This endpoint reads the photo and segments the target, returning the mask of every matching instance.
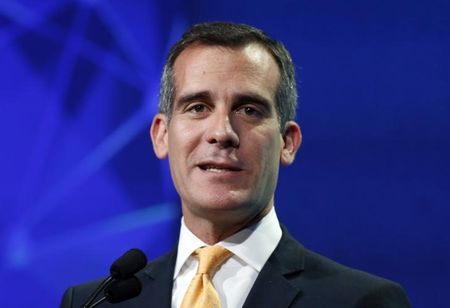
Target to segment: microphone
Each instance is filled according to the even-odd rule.
[[[106,288],[104,296],[100,299],[88,307],[93,308],[100,304],[106,300],[111,303],[118,303],[132,298],[137,296],[141,293],[142,289],[142,284],[135,276],[131,276],[133,277],[123,280],[115,280]]]
[[[118,303],[130,299],[139,295],[142,290],[142,284],[136,276],[129,278],[130,279],[114,281],[105,291],[105,298],[111,303]]]
[[[144,268],[147,263],[147,259],[145,254],[141,250],[137,249],[130,249],[119,258],[111,265],[110,269],[110,273],[113,278],[118,279],[126,279],[132,277],[135,273]]]
[[[132,249],[126,252],[111,265],[110,270],[110,274],[97,288],[82,307],[85,308],[89,308],[92,303],[102,290],[112,283],[114,279],[124,280],[133,277],[134,274],[143,268],[144,268],[147,263],[147,259],[145,255],[141,250],[137,249]]]

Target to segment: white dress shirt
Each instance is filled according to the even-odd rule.
[[[282,233],[274,208],[272,208],[269,213],[258,222],[253,225],[246,228],[216,244],[222,246],[230,250],[233,254],[219,269],[214,276],[212,281],[218,293],[221,300],[222,308],[233,308],[242,307],[260,271],[280,241]],[[187,289],[197,270],[198,264],[198,260],[191,255],[197,248],[208,245],[194,235],[186,226],[182,218],[180,232],[176,264],[174,274],[174,281],[172,295],[172,308],[179,308]]]

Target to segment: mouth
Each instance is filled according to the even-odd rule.
[[[199,164],[198,167],[202,170],[207,172],[218,173],[233,172],[237,172],[242,171],[242,169],[238,167],[232,165],[222,164],[216,164],[207,163],[203,164]]]

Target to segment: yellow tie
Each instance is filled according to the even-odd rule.
[[[225,262],[230,257],[232,253],[221,246],[209,246],[207,247],[202,247],[196,250],[193,254],[193,256],[199,258],[199,265],[197,271],[197,273],[192,280],[184,297],[180,308],[220,308],[221,305],[219,296],[212,283],[212,278],[219,266]]]

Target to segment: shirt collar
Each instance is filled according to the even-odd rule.
[[[259,272],[275,249],[282,235],[282,233],[275,210],[273,207],[268,214],[256,223],[240,231],[218,243],[232,252],[235,257],[239,258]],[[197,248],[208,245],[201,240],[190,231],[185,224],[182,217],[180,232],[176,264],[173,278],[177,277],[182,267],[191,255]]]

